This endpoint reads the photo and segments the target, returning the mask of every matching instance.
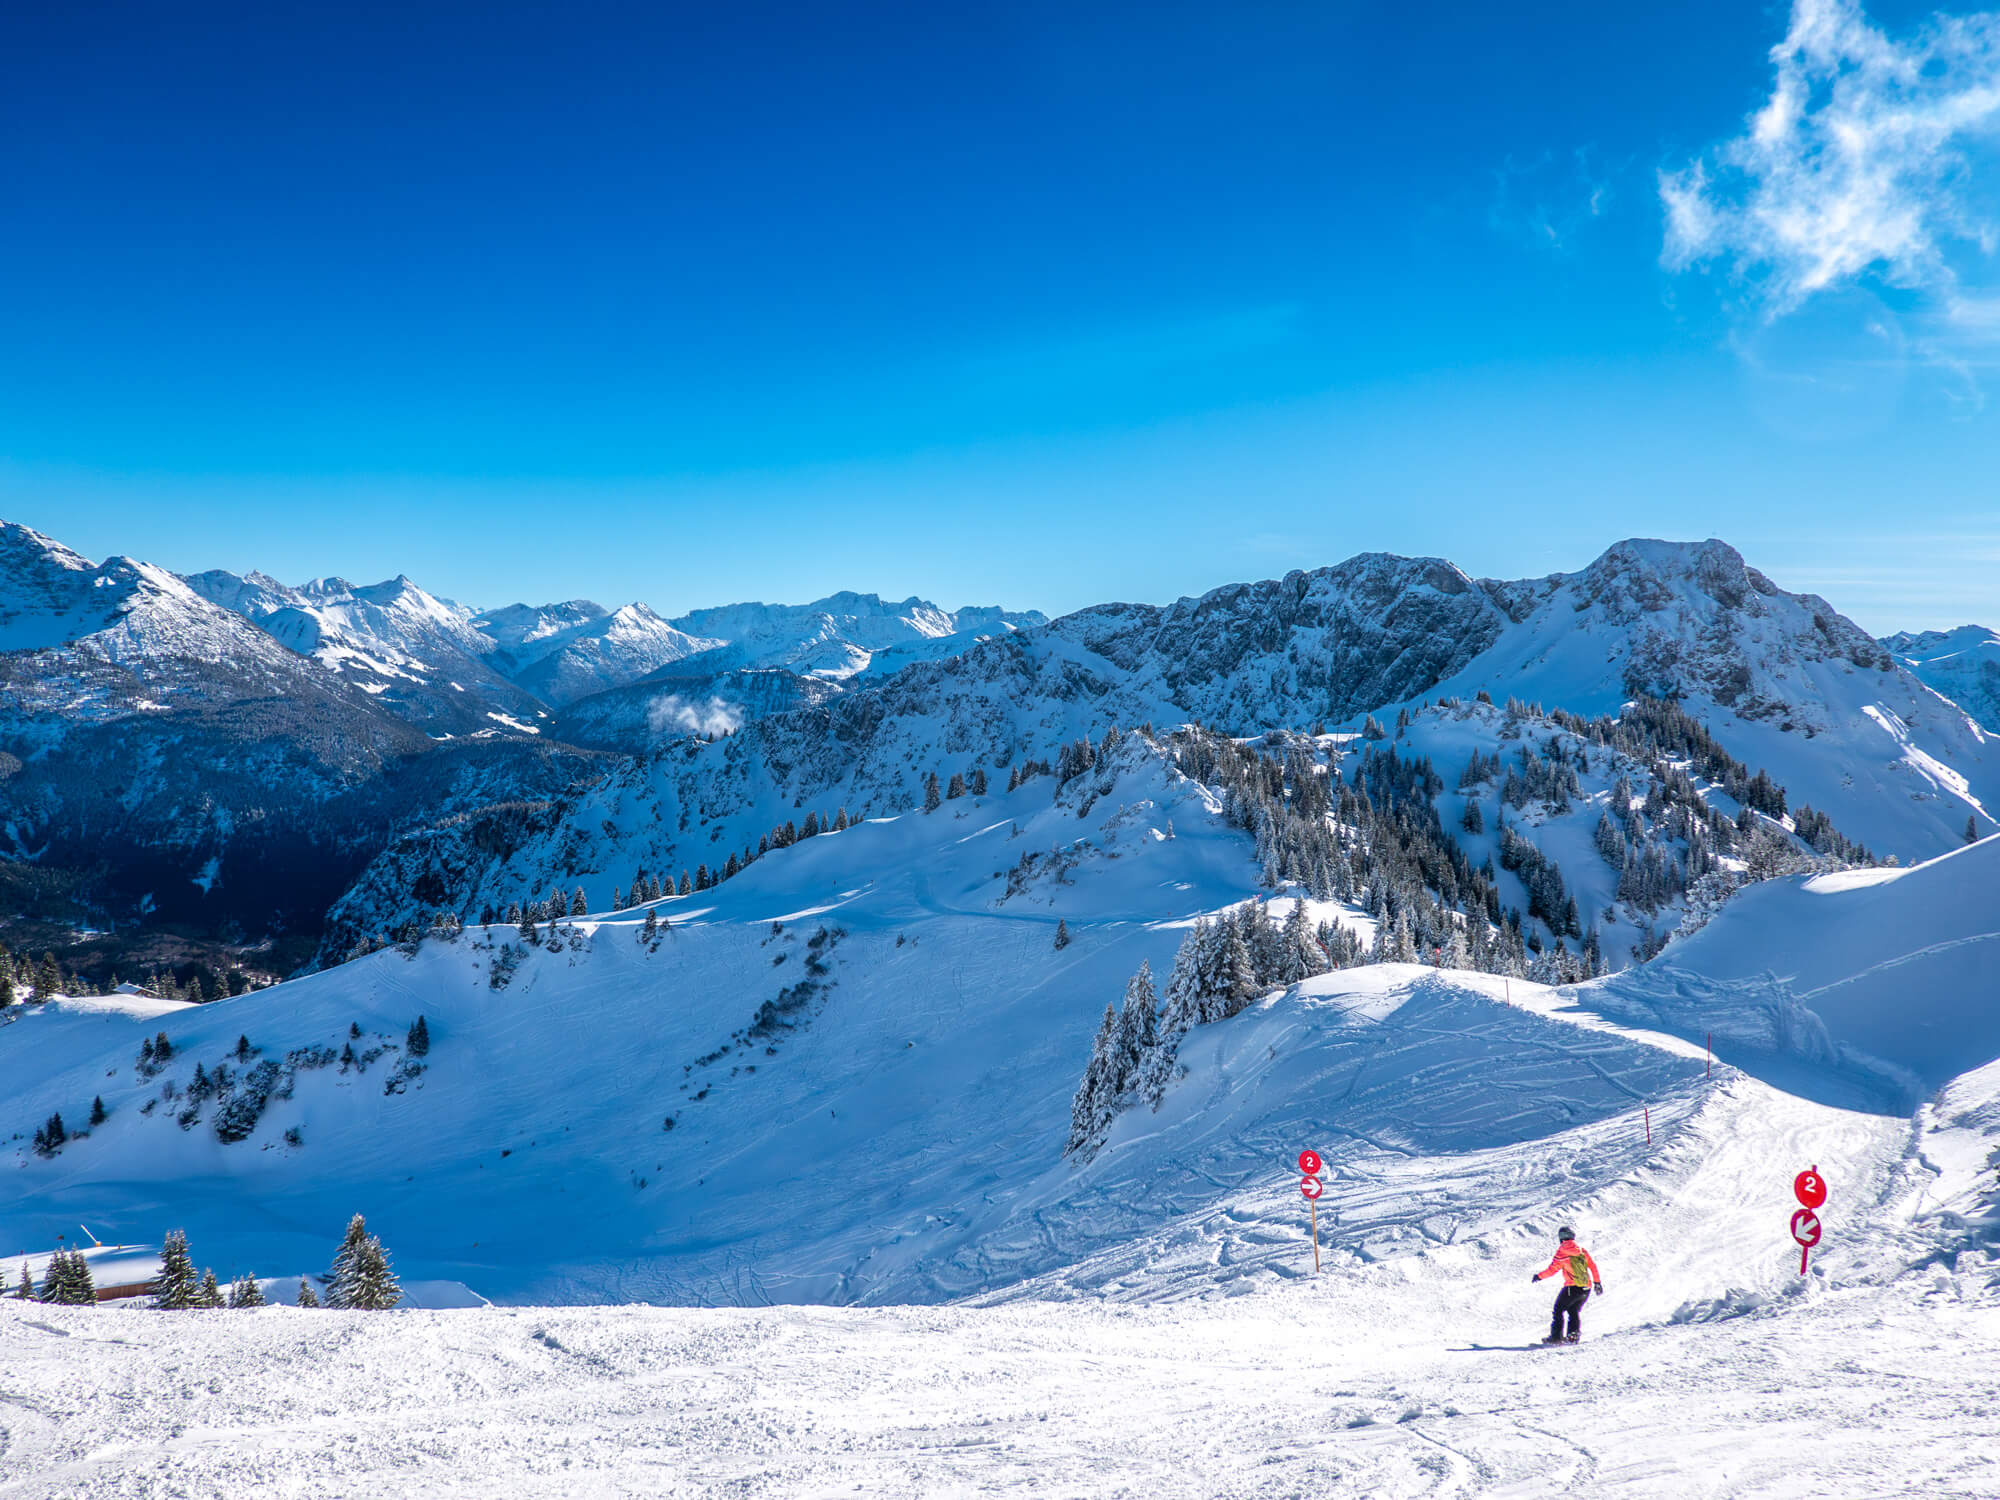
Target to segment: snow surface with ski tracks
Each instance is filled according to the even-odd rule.
[[[1249,854],[1199,788],[1134,759],[1086,816],[1039,786],[806,841],[702,896],[660,905],[676,927],[649,953],[638,912],[579,920],[583,946],[533,951],[498,991],[480,934],[373,957],[251,997],[147,1017],[57,1003],[0,1030],[0,1074],[24,1124],[102,1092],[111,1119],[48,1162],[22,1151],[0,1219],[0,1245],[42,1248],[81,1219],[110,1238],[186,1225],[199,1263],[278,1279],[324,1266],[347,1213],[362,1209],[413,1281],[462,1283],[506,1305],[450,1311],[158,1313],[0,1302],[0,1496],[279,1495],[1544,1495],[1993,1496],[2000,1485],[2000,1275],[1994,1258],[2000,1067],[1981,1054],[1999,1001],[1989,949],[2000,924],[2000,839],[1887,878],[1771,882],[1650,967],[1568,990],[1406,965],[1321,975],[1189,1036],[1162,1108],[1127,1110],[1088,1164],[1057,1156],[1096,1015],[1143,957],[1163,978],[1184,924],[1249,892]],[[229,1145],[142,1102],[245,1037],[268,1054],[343,1043],[358,1025],[370,1068],[305,1070],[247,1140]],[[1607,1277],[1577,1348],[1541,1349],[1554,1283],[1531,1285],[1563,1222],[1576,1225]],[[1787,1234],[1793,1174],[1814,1165],[1833,1188],[1809,1276]],[[787,1028],[743,1040],[754,1014],[818,954],[827,982]],[[1327,1158],[1317,1276],[1292,1158],[1308,1144]],[[401,1030],[422,1011],[434,1038],[425,1071],[387,1093]],[[142,1080],[131,1067],[139,1038],[169,1032],[177,1071]],[[1011,898],[997,878],[1026,848],[1067,851]],[[1920,1044],[1899,1055],[1874,1016],[1895,1005]]]

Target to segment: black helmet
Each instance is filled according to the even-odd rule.
[[[1574,1238],[1575,1232],[1573,1228],[1569,1226],[1563,1226],[1558,1229],[1559,1239],[1564,1240],[1569,1240]]]

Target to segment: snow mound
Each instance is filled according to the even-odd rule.
[[[1601,983],[1607,1003],[1638,1005],[1659,1023],[1688,1035],[1713,1027],[1719,1036],[1750,1046],[1874,1071],[1900,1086],[1902,1107],[2000,1056],[2000,836],[1913,867],[1771,881],[1745,888],[1703,929],[1673,944],[1653,963]]]

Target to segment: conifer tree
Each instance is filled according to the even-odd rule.
[[[59,969],[52,951],[45,951],[35,975],[36,1001],[52,1000],[63,988]]]
[[[67,1272],[61,1296],[55,1300],[68,1305],[95,1305],[96,1295],[93,1276],[86,1258],[80,1249],[69,1251]]]
[[[845,831],[850,825],[846,810],[843,806],[837,812],[834,825],[834,832]]]
[[[963,774],[959,772],[954,772],[948,785],[946,796],[947,800],[963,798],[966,794],[966,784]]]
[[[968,789],[972,795],[982,797],[986,795],[988,790],[988,779],[987,774],[983,766],[975,766],[970,773],[967,783]]]
[[[225,1307],[226,1302],[213,1269],[205,1267],[193,1306],[205,1309]]]
[[[1111,1099],[1121,1100],[1131,1093],[1138,1081],[1145,1059],[1157,1042],[1157,999],[1149,964],[1143,961],[1128,983],[1115,1037],[1109,1078]]]
[[[347,1296],[357,1259],[368,1237],[363,1215],[356,1214],[351,1219],[340,1247],[326,1276],[322,1278],[327,1287],[326,1304],[337,1309],[348,1307]]]
[[[20,1300],[34,1300],[36,1296],[36,1290],[33,1278],[27,1261],[23,1259],[21,1269],[21,1279],[15,1295]]]
[[[646,911],[641,934],[641,940],[649,943],[657,937],[659,926],[656,908],[649,906]]]
[[[1978,841],[1978,837],[1974,815],[1968,815],[1964,836],[1964,842],[1969,845]]]
[[[0,950],[0,1010],[14,1005],[16,998],[11,962],[5,957],[4,950]]]
[[[58,1250],[50,1256],[45,1268],[42,1282],[37,1300],[45,1304],[59,1304],[67,1301],[68,1271],[68,1250]]]
[[[267,1301],[259,1283],[254,1277],[246,1274],[237,1278],[233,1283],[228,1299],[228,1306],[232,1309],[247,1309],[265,1306]]]
[[[109,1117],[100,1095],[95,1096],[89,1118],[90,1126],[95,1127],[103,1123]]]
[[[934,769],[926,773],[923,795],[923,811],[928,814],[935,811],[941,806],[942,798],[937,776]]]
[[[430,1040],[426,1017],[420,1014],[407,1033],[406,1044],[406,1052],[409,1057],[418,1058],[426,1056],[430,1048]]]
[[[195,1306],[200,1287],[190,1260],[185,1232],[177,1229],[167,1234],[163,1243],[161,1272],[155,1286],[154,1307],[165,1310],[181,1310]]]
[[[1071,940],[1067,930],[1066,919],[1059,919],[1058,925],[1053,942],[1054,948],[1059,951],[1068,946]]]
[[[301,1277],[295,1304],[301,1309],[315,1309],[322,1305],[308,1278]]]
[[[678,895],[684,897],[691,894],[692,888],[690,877],[687,870],[683,869],[680,873],[677,891]]]
[[[1063,1154],[1083,1153],[1087,1156],[1098,1143],[1113,1114],[1110,1103],[1112,1060],[1118,1021],[1115,1008],[1107,1003],[1093,1046],[1092,1054],[1072,1103],[1072,1124]]]
[[[575,917],[582,917],[587,915],[588,910],[586,896],[582,886],[578,885],[575,889],[570,904],[570,916]],[[653,894],[657,895],[657,888]]]
[[[386,1310],[394,1307],[402,1298],[399,1284],[378,1237],[363,1234],[348,1264],[346,1282],[330,1290],[329,1305],[355,1310]]]
[[[1282,933],[1279,983],[1293,984],[1328,970],[1328,958],[1312,928],[1306,912],[1306,903],[1302,900],[1296,900],[1287,919]]]

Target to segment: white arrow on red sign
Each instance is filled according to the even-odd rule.
[[[1306,1175],[1301,1180],[1300,1189],[1302,1196],[1309,1200],[1315,1200],[1323,1194],[1323,1185],[1317,1177],[1310,1175]]]

